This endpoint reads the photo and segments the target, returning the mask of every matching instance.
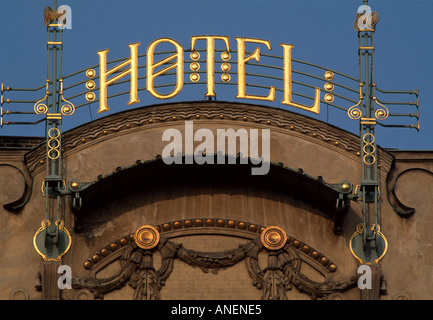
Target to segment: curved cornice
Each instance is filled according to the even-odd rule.
[[[173,121],[186,120],[195,120],[240,121],[244,127],[252,123],[256,125],[265,125],[287,131],[294,135],[298,135],[308,139],[312,139],[327,146],[338,149],[354,158],[359,158],[360,141],[358,136],[322,121],[289,111],[267,106],[230,102],[204,101],[195,101],[152,105],[124,111],[95,120],[65,132],[62,137],[62,148],[64,157],[71,153],[76,152],[93,144],[115,136],[128,133],[133,130],[143,126],[156,126],[167,125]],[[25,159],[30,171],[34,175],[44,169],[45,147],[41,145],[26,154]],[[394,156],[379,147],[379,161],[387,172],[390,167]]]

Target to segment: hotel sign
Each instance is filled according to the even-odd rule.
[[[149,44],[146,53],[146,69],[145,73],[146,83],[146,90],[154,97],[160,99],[171,99],[180,93],[184,86],[185,50],[183,46],[173,39],[167,38],[160,38]],[[99,106],[98,113],[106,112],[111,109],[107,103],[109,86],[129,75],[130,88],[129,93],[129,106],[140,102],[138,95],[139,88],[138,83],[140,71],[138,62],[140,46],[140,42],[129,44],[130,57],[117,65],[109,69],[107,59],[109,49],[98,51],[99,61]],[[222,63],[221,70],[228,72],[231,68],[230,61],[233,52],[230,46],[229,37],[223,36],[203,35],[205,36],[192,36],[189,50],[191,61],[190,68],[193,72],[190,77],[191,82],[197,82],[200,77],[197,72],[201,65],[197,62],[200,58],[200,53],[196,49],[198,43],[203,41],[205,45],[206,79],[206,97],[216,97],[215,86],[216,45],[222,44],[224,49],[221,54]],[[261,39],[236,37],[237,49],[237,93],[236,98],[243,99],[261,100],[275,102],[275,86],[268,86],[266,94],[260,95],[248,93],[246,79],[249,62],[254,61],[259,63],[261,58],[261,50],[272,50],[270,41]],[[280,68],[283,82],[283,97],[281,104],[320,114],[320,88],[315,87],[314,102],[310,105],[306,105],[293,101],[292,94],[292,55],[293,45],[281,43],[283,51],[282,64]],[[158,77],[174,71],[176,75],[176,82],[172,91],[168,93],[160,93],[155,86],[155,81]],[[173,46],[174,52],[162,59],[157,60],[156,49],[164,45]],[[96,88],[96,83],[90,79],[96,76],[95,70],[89,69],[86,73],[89,80],[86,85],[87,89]],[[232,78],[228,73],[221,74],[221,81],[227,82]],[[89,102],[96,99],[94,92],[89,92],[86,97]],[[246,45],[252,45],[256,48],[251,54],[246,51]]]

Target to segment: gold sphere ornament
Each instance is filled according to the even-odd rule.
[[[190,64],[190,69],[193,71],[198,71],[200,68],[200,64],[196,62],[194,62]]]
[[[341,184],[341,188],[343,191],[347,191],[350,190],[351,186],[350,183],[345,182]]]
[[[328,82],[324,85],[325,90],[329,91],[333,91],[334,89],[334,85],[332,83]]]
[[[95,82],[92,80],[90,80],[86,82],[86,88],[90,90],[94,89],[96,86]]]
[[[88,69],[86,72],[86,76],[89,78],[93,78],[96,74],[95,70],[93,69]]]
[[[222,74],[221,77],[222,81],[227,82],[228,82],[232,79],[231,78],[230,74],[226,73]]]
[[[198,73],[193,73],[190,75],[190,79],[192,82],[196,82],[200,80],[200,77]]]
[[[194,51],[192,52],[191,52],[190,56],[192,60],[197,60],[201,57],[200,56],[199,52],[195,51]]]
[[[232,55],[228,52],[226,51],[222,53],[221,54],[221,58],[225,61],[226,61],[230,60],[231,56]]]
[[[333,80],[334,78],[334,73],[330,71],[326,71],[324,74],[324,78],[329,81]]]
[[[334,101],[334,95],[329,93],[327,93],[326,95],[325,93],[324,99],[326,102],[330,103]]]
[[[92,92],[87,92],[85,96],[87,101],[94,101],[96,97],[94,93]]]
[[[225,63],[221,64],[221,70],[226,72],[230,71],[231,67],[232,66],[228,63]]]

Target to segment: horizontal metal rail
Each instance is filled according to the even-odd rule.
[[[353,89],[347,84],[343,84],[332,80],[328,81],[324,77],[293,69],[292,73],[312,79],[323,83],[330,82],[336,87],[346,90],[357,95],[356,100],[346,96],[339,91],[323,91],[331,94],[335,97],[351,103],[344,107],[335,103],[329,102],[322,99],[320,101],[328,106],[347,112],[350,107],[359,102],[359,87],[360,79],[355,78],[335,70],[311,63],[300,60],[292,59],[292,63],[309,66],[324,71],[330,71],[350,81],[356,82]],[[63,95],[71,94],[66,100],[74,100],[84,96],[90,91],[94,91],[99,90],[99,87],[83,91],[77,93],[75,89],[89,81],[99,79],[99,75],[95,75],[92,79],[88,79],[84,73],[89,69],[94,69],[99,68],[99,65],[94,65],[77,71],[62,77],[63,80],[78,76],[84,77],[83,78],[63,88]],[[280,60],[279,65],[268,64],[269,60],[264,59],[266,63],[261,63],[249,62],[248,65],[253,71],[256,68],[272,70],[276,70],[281,74],[285,73],[282,64],[284,57],[266,53],[261,53],[261,57]],[[268,81],[270,80],[284,83],[284,77],[272,73],[268,74],[263,74],[255,72],[246,72],[245,76],[258,78]],[[35,92],[46,88],[46,84],[36,88],[8,88],[1,93],[7,91],[28,92]],[[415,94],[418,98],[419,90],[413,91],[388,91],[379,89],[375,86],[376,91],[386,94]],[[394,105],[419,106],[418,99],[417,102],[386,102],[376,98],[377,101],[385,105]],[[2,103],[15,104],[35,104],[40,99],[30,100],[14,100],[8,99]],[[419,113],[389,113],[389,117],[415,117],[419,120]],[[9,111],[1,116],[14,115],[37,115],[32,111],[18,111]],[[253,88],[269,89],[271,84],[254,84],[247,81],[246,86]],[[384,124],[378,121],[377,124],[384,127],[403,127],[418,128],[414,125],[388,124]],[[110,99],[124,95],[129,94],[130,90],[109,94],[106,99]],[[316,86],[299,81],[292,81],[293,84],[312,89],[316,89]],[[45,117],[35,122],[6,122],[3,124],[37,124],[45,120]],[[189,64],[195,62],[203,64],[208,62],[204,59],[193,60],[191,59],[185,59],[183,64]],[[216,58],[214,63],[229,63],[236,67],[238,62]],[[314,97],[298,92],[292,92],[293,95],[314,101]],[[99,99],[78,104],[75,108],[78,109],[84,106],[89,106],[94,103],[99,102]],[[184,85],[199,84],[206,85],[208,81],[184,81]],[[238,75],[237,71],[223,71],[215,70],[215,74],[223,74]],[[155,88],[159,88],[176,86],[176,82],[163,84],[154,85]],[[227,82],[214,80],[216,85],[237,85],[237,82]],[[118,86],[129,82],[129,79],[125,79],[114,82],[110,87]],[[125,61],[130,57],[111,60],[107,62],[107,65]],[[175,51],[161,51],[153,53],[156,55],[165,55],[177,53]],[[206,69],[199,71],[184,71],[185,76],[193,73],[206,74]],[[160,74],[159,77],[167,77],[176,75],[175,71]],[[147,76],[145,73],[143,76],[138,77],[138,81],[146,80]],[[283,88],[278,88],[272,83],[272,86],[279,92],[284,92]],[[147,57],[146,53],[138,55],[138,59],[142,59]],[[137,68],[142,69],[146,68],[146,64],[139,64]],[[145,91],[146,87],[139,87],[137,91]],[[196,52],[206,52],[206,49],[197,49]],[[226,51],[217,49],[216,48],[215,52],[221,53]],[[176,65],[174,63],[167,63],[162,66]],[[123,69],[117,71],[113,74],[123,73]],[[194,52],[189,49],[183,52],[188,53]],[[229,52],[236,54],[237,50]],[[253,52],[246,52],[247,55]],[[53,84],[50,80],[48,84]],[[48,96],[52,96],[51,92]]]

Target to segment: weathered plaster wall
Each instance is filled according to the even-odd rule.
[[[94,182],[99,175],[107,175],[119,167],[127,167],[139,160],[149,160],[161,153],[167,142],[161,140],[163,131],[168,128],[175,128],[183,132],[184,120],[193,120],[195,129],[206,128],[213,130],[225,128],[271,129],[270,161],[281,162],[291,168],[302,168],[306,174],[315,177],[321,176],[326,183],[339,183],[346,180],[355,185],[360,184],[359,138],[327,124],[282,110],[250,105],[208,102],[171,104],[137,109],[121,113],[95,121],[65,133],[63,137],[64,162],[66,181],[77,179],[83,182]],[[89,273],[83,268],[83,264],[91,255],[111,242],[132,233],[143,224],[154,225],[188,218],[218,218],[245,221],[265,226],[276,225],[284,229],[288,235],[300,240],[323,253],[337,265],[338,271],[329,278],[340,282],[356,275],[357,262],[349,251],[349,240],[361,218],[360,203],[352,202],[344,221],[342,235],[333,234],[333,221],[323,212],[302,201],[255,186],[236,187],[215,185],[204,177],[199,185],[186,187],[174,177],[165,181],[166,188],[156,188],[151,192],[135,192],[99,208],[94,216],[94,225],[84,234],[76,234],[73,229],[75,219],[66,203],[66,227],[71,231],[73,242],[71,249],[64,257],[64,263],[69,264],[76,275],[85,276]],[[410,298],[433,298],[426,283],[432,283],[433,263],[431,258],[432,240],[429,198],[433,182],[431,174],[424,172],[415,172],[399,177],[397,194],[403,203],[417,208],[417,212],[407,219],[398,216],[387,200],[387,176],[392,167],[391,176],[407,167],[406,159],[397,157],[395,163],[392,154],[379,149],[382,222],[381,230],[389,240],[389,251],[382,261],[383,271],[388,287],[388,294],[381,299],[391,299],[406,295]],[[15,214],[0,208],[0,256],[2,264],[0,276],[0,298],[7,299],[15,289],[24,289],[30,299],[39,299],[42,294],[33,288],[41,259],[33,248],[32,239],[44,216],[45,200],[40,190],[45,174],[45,147],[39,147],[25,154],[14,154],[15,162],[22,168],[28,168],[33,180],[32,197],[20,213]],[[207,274],[177,260],[173,273],[162,290],[162,298],[181,299],[180,292],[188,299],[238,299],[260,297],[260,291],[250,284],[243,265],[238,265],[216,274]],[[196,236],[176,239],[192,249],[200,251],[218,251],[238,244],[226,237],[208,239]],[[0,168],[0,184],[2,204],[19,195],[22,187],[21,178],[14,173],[12,168]],[[106,299],[131,298],[133,289],[127,286],[118,292],[107,294]],[[431,153],[409,165],[431,167]],[[348,299],[360,299],[359,289],[355,288],[345,293]],[[288,293],[290,299],[304,299],[309,297],[294,290]],[[239,275],[236,290],[227,291],[233,280]],[[0,151],[3,162],[10,163],[7,151]],[[117,272],[113,265],[111,270],[105,270],[99,276]],[[73,298],[73,292],[65,292],[64,298]],[[153,183],[144,179],[143,184]]]

